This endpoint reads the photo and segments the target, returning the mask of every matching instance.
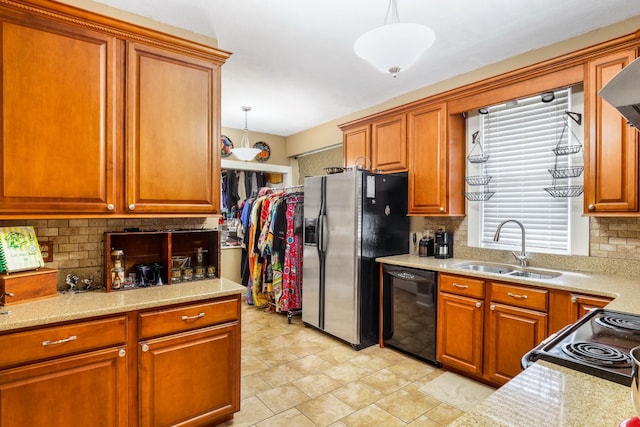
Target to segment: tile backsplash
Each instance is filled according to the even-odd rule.
[[[590,217],[589,226],[590,231],[589,246],[589,256],[566,256],[529,253],[531,267],[564,269],[608,274],[629,277],[640,277],[640,217],[621,218],[605,217]],[[515,263],[514,259],[509,251],[476,248],[467,246],[467,238],[468,230],[466,217],[424,217],[424,229],[436,230],[440,226],[445,226],[448,231],[454,231],[454,257],[496,262]]]
[[[65,279],[67,274],[76,274],[81,280],[93,275],[95,284],[103,285],[104,255],[104,232],[124,231],[124,228],[138,228],[142,230],[190,229],[213,228],[217,227],[217,218],[142,218],[140,219],[57,219],[35,220],[10,220],[0,221],[0,226],[8,226],[29,225],[34,227],[39,241],[53,241],[53,262],[46,263],[46,267],[58,269],[57,280],[58,290],[66,289]]]

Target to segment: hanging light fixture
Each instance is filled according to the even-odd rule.
[[[241,106],[242,110],[245,114],[245,125],[241,141],[240,147],[231,149],[231,153],[235,155],[239,160],[246,161],[252,161],[261,150],[250,146],[249,135],[247,124],[247,114],[252,108],[247,106]]]
[[[358,38],[354,45],[354,50],[357,55],[370,63],[376,68],[383,72],[389,72],[395,78],[399,72],[405,70],[418,60],[421,55],[432,45],[435,39],[435,34],[432,29],[424,25],[412,23],[400,23],[396,0],[390,0],[384,25],[370,30]]]

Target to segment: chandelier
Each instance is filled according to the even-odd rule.
[[[250,146],[249,135],[247,124],[247,114],[252,108],[244,105],[241,109],[245,114],[245,125],[241,141],[240,147],[231,149],[231,153],[235,155],[239,160],[246,161],[252,161],[261,150]]]
[[[388,72],[395,78],[399,72],[405,70],[415,63],[419,58],[433,43],[435,39],[435,34],[432,29],[424,25],[412,23],[400,23],[396,0],[390,0],[384,25],[370,30],[358,38],[354,45],[354,50],[357,55],[365,60],[382,72]]]

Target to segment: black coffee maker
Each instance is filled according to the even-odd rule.
[[[453,232],[439,231],[435,233],[435,258],[443,259],[446,258],[453,258]]]

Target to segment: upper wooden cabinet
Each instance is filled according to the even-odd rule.
[[[585,105],[586,116],[585,121],[585,181],[584,212],[591,215],[622,214],[637,214],[639,209],[638,198],[638,131],[631,127],[615,108],[598,96],[598,91],[618,72],[636,58],[636,49],[629,49],[591,60],[588,64],[588,73],[586,78]]]
[[[116,197],[115,166],[117,137],[116,124],[116,88],[117,72],[116,39],[110,35],[44,20],[27,19],[7,13],[1,18],[2,50],[2,105],[0,209],[1,213],[34,213],[67,212],[103,213],[115,211]]]
[[[446,104],[435,104],[410,111],[408,115],[409,193],[409,202],[408,211],[410,215],[464,215],[464,200],[463,196],[464,186],[464,120],[460,114],[447,117]]]
[[[0,136],[0,215],[42,217],[65,214],[70,216],[176,214],[210,214],[219,212],[220,69],[229,53],[57,3],[35,0],[31,3],[6,1],[0,8],[0,33],[2,37],[2,130]]]
[[[371,134],[371,151],[372,169],[381,172],[399,172],[407,170],[406,113],[398,114],[378,120],[372,123]]]
[[[220,131],[217,120],[220,101],[219,95],[220,67],[210,61],[158,49],[130,41],[127,45],[127,98],[126,185],[126,210],[132,212],[213,212],[219,210],[219,151],[215,142]]]
[[[367,167],[367,159],[370,159],[370,124],[365,124],[343,129],[343,150],[344,166],[349,167],[354,166],[356,162],[361,160],[365,163],[358,163],[362,166]]]

